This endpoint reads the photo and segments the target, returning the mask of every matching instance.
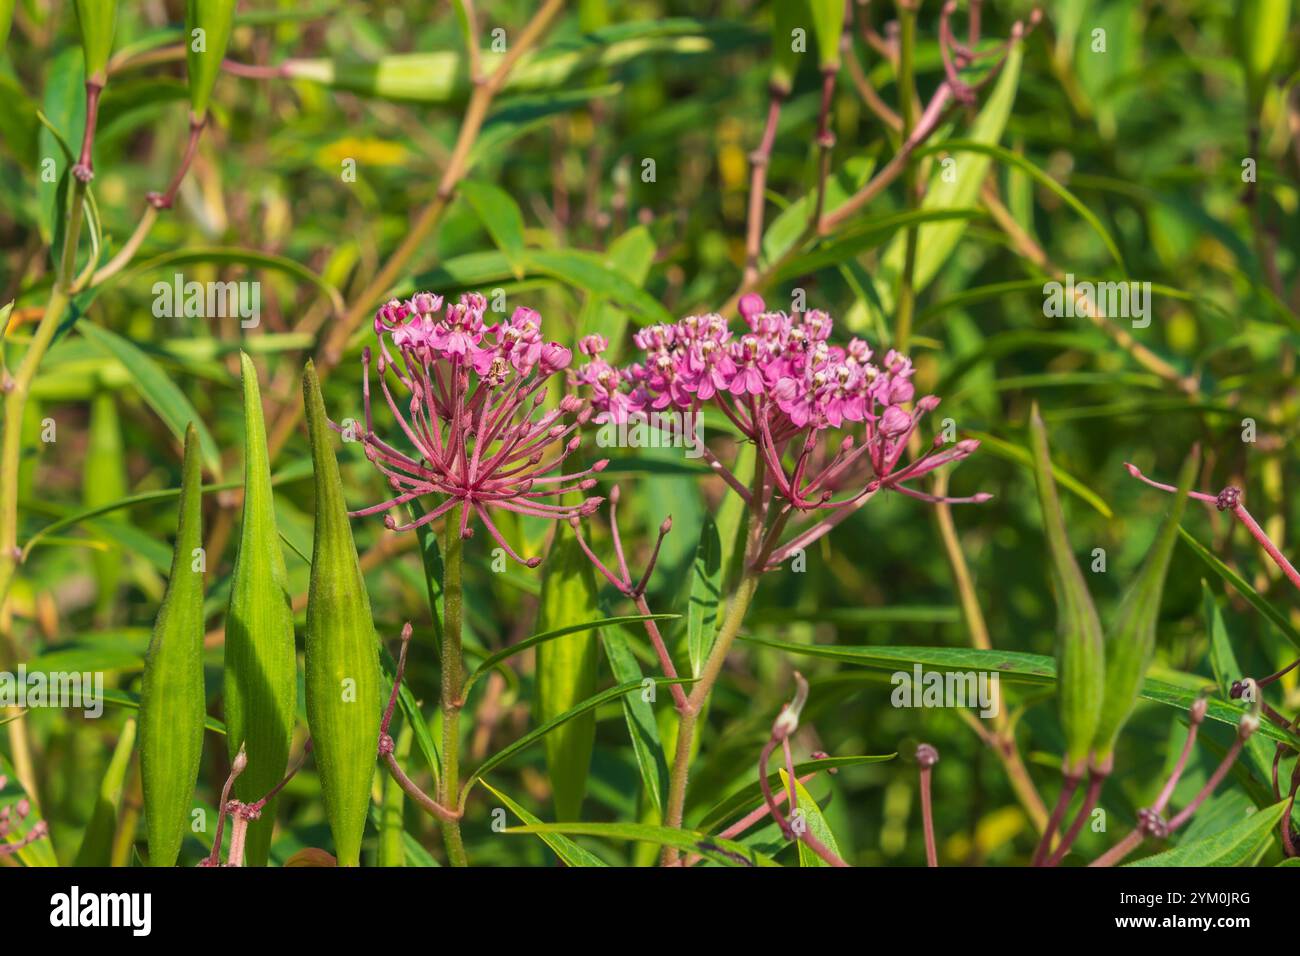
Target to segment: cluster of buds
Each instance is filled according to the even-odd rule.
[[[590,360],[575,371],[575,381],[588,390],[598,421],[623,422],[631,416],[669,411],[696,412],[706,405],[717,409],[759,450],[767,477],[766,491],[783,499],[789,508],[801,513],[828,512],[830,516],[766,558],[773,567],[796,549],[806,547],[880,490],[891,490],[927,501],[980,502],[990,495],[940,499],[908,485],[943,465],[963,460],[977,449],[978,441],[964,440],[945,447],[938,439],[927,452],[907,464],[901,461],[921,418],[940,403],[936,396],[916,398],[911,359],[891,349],[879,361],[866,341],[855,337],[843,345],[832,343],[834,321],[819,309],[793,315],[767,309],[760,295],[742,296],[739,307],[747,330],[736,336],[725,318],[716,314],[688,316],[675,323],[654,325],[639,331],[633,340],[645,357],[620,369],[601,357],[607,343],[599,337],[586,338],[579,347]],[[706,447],[702,450],[711,467],[753,507],[753,493]]]
[[[591,409],[574,395],[565,395],[553,409],[544,409],[547,381],[572,363],[570,350],[542,338],[539,313],[519,307],[509,319],[492,324],[485,323],[486,299],[472,293],[445,307],[441,296],[422,291],[405,302],[391,301],[377,311],[374,327],[378,341],[377,379],[388,406],[412,450],[402,451],[374,433],[370,399],[370,348],[363,353],[366,456],[386,477],[395,496],[379,504],[351,513],[354,517],[378,514],[431,494],[445,499],[405,526],[385,515],[387,527],[403,532],[431,522],[460,504],[460,536],[471,537],[471,513],[481,521],[498,544],[514,561],[533,567],[541,560],[520,558],[490,517],[494,509],[559,520],[592,513],[602,500],[592,496],[575,505],[561,501],[566,493],[591,491],[607,460],[574,473],[560,474],[560,465],[580,447],[576,430],[590,418]],[[399,402],[388,385],[389,372],[411,396]]]
[[[18,832],[24,821],[30,816],[32,808],[30,802],[25,796],[12,804],[0,807],[0,857],[11,855],[48,835],[48,824],[43,820],[37,820],[23,834]],[[8,784],[6,777],[0,774],[0,791]]]

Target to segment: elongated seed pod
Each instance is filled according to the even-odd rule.
[[[175,865],[190,822],[191,805],[201,755],[205,710],[202,657],[204,629],[203,600],[204,557],[201,548],[201,463],[196,430],[191,423],[186,432],[178,527],[169,580],[154,629],[144,668],[140,710],[141,766],[150,866]]]
[[[819,68],[824,72],[838,70],[840,63],[840,43],[844,20],[845,8],[843,0],[808,0],[818,49],[818,58]]]
[[[538,645],[536,652],[536,720],[543,723],[578,705],[596,692],[599,634],[595,630],[572,634]],[[592,567],[581,550],[576,538],[561,526],[557,530],[557,538],[546,563],[537,623],[541,632],[590,621],[598,602]],[[586,788],[595,736],[595,712],[572,719],[546,736],[545,747],[557,821],[578,820]]]
[[[187,58],[191,111],[195,119],[202,120],[207,114],[213,90],[229,45],[237,0],[186,0]]]
[[[772,62],[770,74],[770,85],[773,92],[785,97],[791,91],[803,52],[797,38],[801,35],[795,31],[803,31],[802,36],[805,42],[811,26],[811,16],[807,0],[778,0],[772,4]]]
[[[1058,612],[1056,656],[1058,711],[1066,743],[1064,772],[1075,777],[1082,771],[1094,737],[1103,699],[1105,670],[1104,645],[1102,626],[1085,580],[1072,551],[1052,470],[1046,430],[1036,402],[1031,410],[1030,429],[1035,478],[1052,565],[1052,575]]]
[[[224,696],[229,756],[232,760],[244,744],[248,766],[235,782],[235,796],[244,801],[257,801],[281,780],[286,770],[296,709],[297,691],[293,617],[286,567],[276,525],[265,426],[256,369],[248,355],[241,353],[245,422],[245,482],[241,533],[233,570],[225,633]],[[273,802],[249,825],[245,853],[246,866],[266,865],[275,816]]]
[[[1249,106],[1252,122],[1258,118],[1268,83],[1278,65],[1288,32],[1292,0],[1242,0],[1234,16],[1237,33],[1238,55],[1245,73]]]
[[[312,362],[307,363],[303,387],[315,478],[316,510],[313,552],[306,620],[305,655],[306,706],[327,820],[333,833],[339,866],[358,866],[376,759],[382,702],[377,638],[374,631],[369,602],[352,535],[319,383]]]
[[[1199,464],[1199,451],[1194,449],[1180,472],[1177,494],[1157,533],[1137,577],[1122,599],[1112,625],[1107,629],[1105,649],[1106,659],[1105,694],[1094,742],[1093,765],[1104,772],[1108,772],[1117,738],[1132,711],[1155,647],[1157,622],[1164,582],[1190,486]]]
[[[75,0],[75,8],[80,31],[85,62],[85,75],[87,80],[103,85],[106,79],[106,67],[113,48],[118,0]]]

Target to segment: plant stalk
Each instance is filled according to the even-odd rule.
[[[439,786],[439,803],[444,807],[459,808],[459,761],[462,672],[463,542],[459,532],[463,505],[457,505],[446,516],[442,543],[444,570],[443,590],[444,606],[441,661],[441,705],[443,724],[443,771]],[[460,828],[459,817],[439,820],[449,861],[452,866],[463,867],[468,865]]]

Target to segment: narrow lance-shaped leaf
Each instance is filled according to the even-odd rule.
[[[1136,579],[1125,594],[1114,619],[1106,634],[1105,694],[1094,741],[1093,765],[1105,770],[1109,768],[1117,738],[1134,707],[1155,647],[1156,627],[1165,578],[1187,496],[1199,462],[1199,450],[1194,450],[1180,471],[1177,495],[1159,529]]]
[[[1072,551],[1051,465],[1050,451],[1045,427],[1036,402],[1031,411],[1030,432],[1035,478],[1052,564],[1052,575],[1058,613],[1057,636],[1058,710],[1066,743],[1064,771],[1073,777],[1081,772],[1095,734],[1103,696],[1105,673],[1104,642],[1102,627],[1085,580]]]
[[[722,545],[719,530],[711,515],[706,514],[693,564],[687,618],[688,651],[693,675],[698,676],[714,642],[722,584]]]
[[[378,648],[368,598],[353,539],[319,383],[313,364],[307,363],[303,388],[315,476],[316,511],[314,540],[306,619],[305,654],[306,705],[326,817],[333,834],[339,866],[358,866],[377,753],[382,700]]]
[[[248,355],[241,353],[245,428],[245,475],[242,526],[232,574],[224,644],[224,695],[229,757],[233,760],[242,745],[246,749],[247,767],[235,782],[235,794],[240,800],[256,801],[266,794],[285,774],[296,710],[297,691],[293,617],[285,562],[276,525],[266,434],[256,369]],[[273,803],[248,827],[245,857],[247,865],[260,866],[267,862],[275,816]]]
[[[1247,867],[1255,865],[1271,845],[1279,822],[1288,810],[1287,801],[1281,801],[1273,806],[1257,811],[1239,822],[1211,836],[1179,846],[1172,850],[1147,857],[1129,865],[1140,867]]]
[[[122,789],[135,747],[137,722],[133,717],[124,722],[99,790],[94,810],[85,831],[74,865],[79,866],[109,866]]]
[[[186,0],[187,59],[192,117],[201,121],[207,114],[212,92],[227,50],[233,25],[236,0]]]
[[[75,7],[85,60],[85,74],[88,81],[97,81],[102,85],[106,77],[106,66],[113,47],[118,0],[76,0]]]
[[[192,425],[186,430],[178,528],[170,575],[145,662],[140,709],[141,766],[150,866],[174,866],[190,822],[190,811],[202,749],[205,709],[202,656],[204,629],[203,606],[205,557],[201,548],[201,475],[197,432]]]
[[[805,827],[830,851],[839,856],[840,850],[833,833],[820,808],[802,782],[795,779],[795,786],[797,801],[797,811],[801,817],[794,826]],[[797,846],[799,865],[804,868],[825,868],[831,865],[799,839]],[[789,776],[784,769],[778,768],[778,772],[782,789],[788,793],[790,784]]]
[[[0,0],[0,51],[3,50],[7,42],[12,22],[16,0]]]
[[[536,646],[536,698],[538,723],[545,723],[595,694],[599,637],[596,631],[579,631]],[[538,617],[538,630],[547,631],[589,621],[597,607],[596,591],[591,567],[572,534],[561,526],[554,546],[547,560]],[[547,763],[558,820],[577,820],[584,796],[595,735],[595,714],[585,714],[556,729],[546,739]]]

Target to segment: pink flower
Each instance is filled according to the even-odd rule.
[[[899,464],[922,416],[939,404],[932,396],[915,401],[911,359],[891,349],[878,364],[868,343],[853,337],[845,345],[833,344],[834,321],[820,309],[793,315],[767,310],[762,298],[753,292],[742,297],[738,307],[748,331],[734,338],[725,319],[715,314],[688,316],[675,323],[644,327],[634,335],[634,344],[644,352],[643,359],[618,370],[604,359],[605,340],[586,342],[580,348],[591,360],[576,371],[574,381],[588,389],[598,420],[622,420],[631,411],[717,409],[759,449],[771,480],[770,490],[799,511],[830,510],[844,514],[884,488],[929,501],[933,497],[903,484],[971,454],[979,444],[968,440],[939,450],[939,445],[910,464]],[[748,500],[751,493],[705,448],[711,467]],[[838,441],[821,441],[832,429],[848,432]],[[833,496],[849,483],[858,489],[845,498]],[[988,495],[977,495],[948,501],[983,501]]]
[[[379,351],[377,370],[380,389],[411,450],[402,450],[375,434],[371,408],[370,348],[363,354],[366,456],[385,476],[395,496],[382,503],[350,513],[355,517],[378,514],[428,495],[444,498],[417,520],[401,526],[388,514],[384,524],[398,531],[417,529],[462,504],[460,534],[471,537],[470,518],[473,512],[508,556],[531,567],[541,562],[539,558],[523,559],[513,550],[492,519],[493,510],[564,520],[593,512],[602,499],[590,496],[577,506],[561,503],[564,494],[592,489],[607,460],[575,473],[560,474],[560,466],[581,444],[576,430],[591,417],[591,408],[575,396],[567,394],[554,410],[544,411],[545,385],[553,374],[568,367],[572,358],[568,348],[541,340],[541,315],[530,309],[517,309],[508,321],[485,326],[486,298],[477,294],[464,295],[437,317],[443,298],[423,291],[404,304],[394,300],[377,311],[375,322]],[[410,400],[399,402],[389,388],[389,373],[410,393]]]

